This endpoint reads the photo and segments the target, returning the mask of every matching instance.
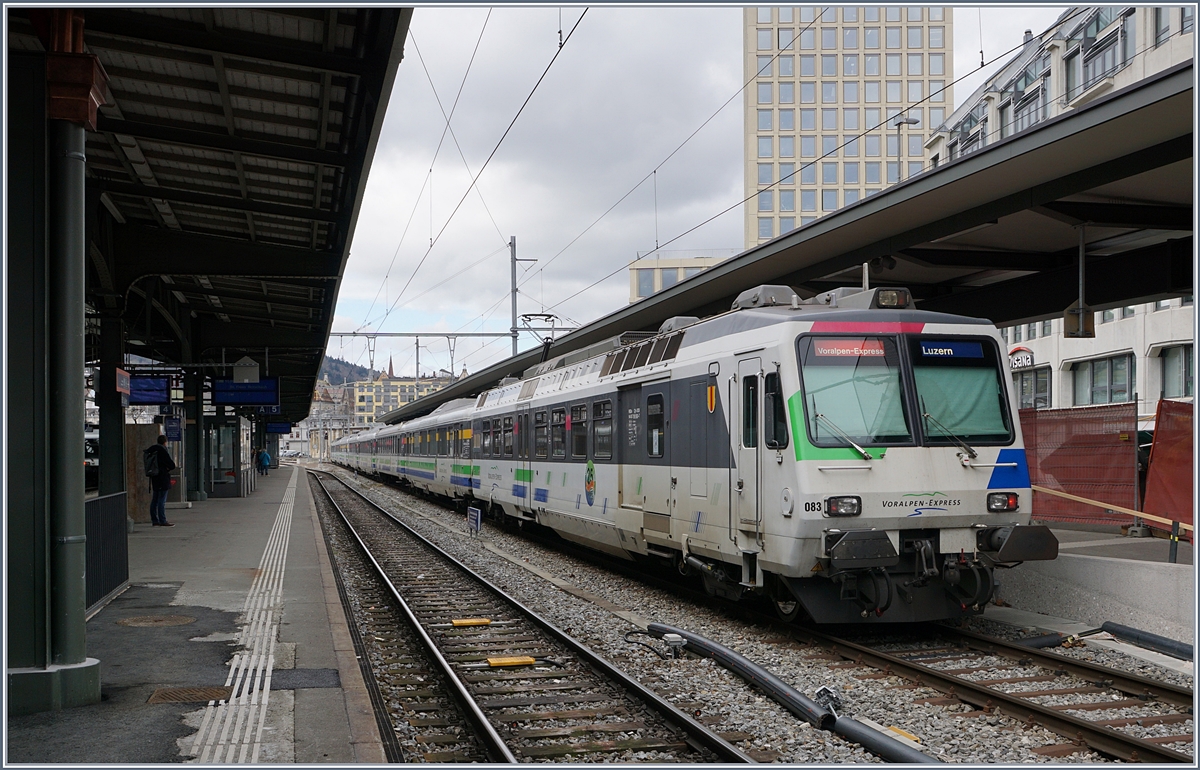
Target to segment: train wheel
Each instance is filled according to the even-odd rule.
[[[789,623],[795,620],[799,615],[801,611],[801,606],[799,602],[793,598],[787,599],[772,598],[772,604],[776,613],[781,620]]]

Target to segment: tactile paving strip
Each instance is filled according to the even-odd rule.
[[[177,626],[186,625],[195,622],[195,618],[187,616],[173,615],[152,615],[150,616],[139,616],[121,619],[117,621],[117,624],[130,627],[156,627]]]
[[[224,700],[229,698],[234,688],[227,686],[213,686],[211,687],[177,687],[157,688],[146,703],[174,703],[203,702],[213,700]]]

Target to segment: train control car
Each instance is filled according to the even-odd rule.
[[[453,401],[424,417],[345,438],[334,445],[335,462],[485,509],[490,516],[544,524],[566,539],[628,559],[662,559],[702,581],[710,594],[736,600],[755,593],[771,600],[781,616],[823,623],[930,621],[979,613],[993,593],[994,571],[1023,561],[1057,558],[1058,542],[1046,527],[1030,525],[1030,481],[1007,361],[996,328],[985,320],[920,311],[905,288],[838,289],[804,301],[788,286],[764,286],[740,294],[730,311],[710,318],[676,317],[652,335],[626,335],[543,363],[473,399]]]

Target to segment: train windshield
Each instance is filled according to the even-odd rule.
[[[956,438],[969,443],[1007,441],[1013,437],[1005,406],[1005,390],[995,345],[986,339],[919,337],[908,337],[909,352],[913,367],[914,382],[922,417],[927,444],[953,444]]]
[[[896,341],[891,337],[854,336],[850,337],[804,337],[799,342],[809,436],[815,446],[847,446],[847,438],[858,444],[912,444],[912,432],[905,406],[901,377],[901,366]]]

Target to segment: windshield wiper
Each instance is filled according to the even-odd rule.
[[[967,454],[970,461],[978,458],[977,452],[966,442],[947,428],[939,421],[928,412],[924,410],[924,401],[922,398],[922,406],[923,410],[922,415],[925,419],[931,421],[949,438]]]
[[[815,412],[815,399],[813,399],[814,416],[814,420],[822,420],[841,438],[856,450],[865,460],[872,460],[873,458],[865,449],[851,439],[849,435],[847,434],[825,415]]]

